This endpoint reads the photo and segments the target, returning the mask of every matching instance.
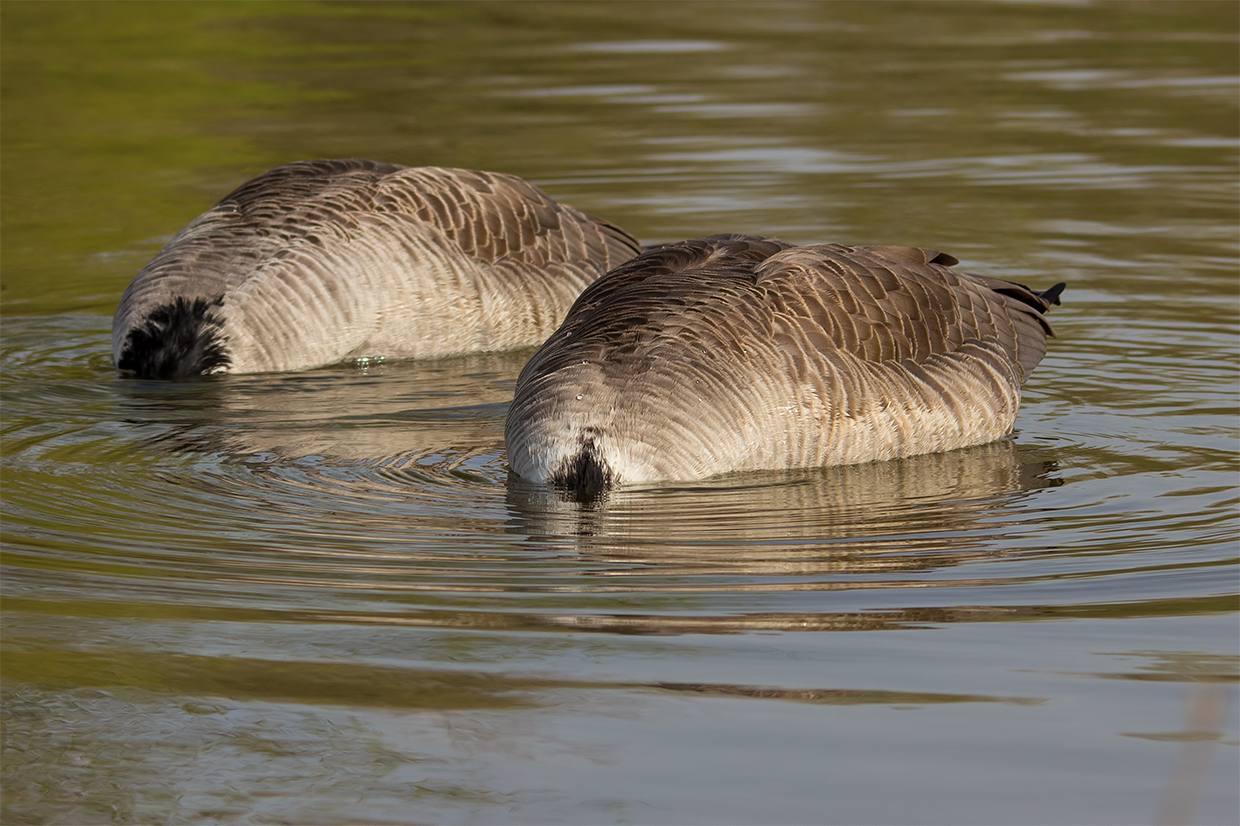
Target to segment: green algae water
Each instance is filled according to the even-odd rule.
[[[0,258],[3,520],[0,803],[3,823],[760,823],[929,824],[1236,823],[1239,534],[1238,13],[1234,3],[285,3],[9,2],[0,7],[3,190]],[[621,491],[586,507],[508,474],[502,422],[527,351],[169,384],[123,378],[110,363],[109,318],[126,283],[174,232],[241,182],[278,163],[321,156],[510,171],[652,243],[733,231],[773,234],[793,242],[908,243],[958,256],[964,269],[1042,287],[1068,282],[1047,357],[1029,384],[1012,438],[966,451],[856,467],[749,474]]]

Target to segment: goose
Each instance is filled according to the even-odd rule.
[[[128,284],[113,318],[112,351],[117,368],[140,377],[176,379],[200,374],[293,371],[364,357],[421,358],[537,345],[547,338],[585,286],[642,250],[637,242],[617,226],[553,200],[527,181],[508,174],[434,167],[409,167],[363,159],[299,161],[276,167],[247,182],[178,232]]]
[[[1064,283],[1038,293],[1016,284],[951,269],[959,260],[936,250],[893,246],[793,245],[768,237],[728,234],[653,247],[587,286],[556,331],[533,355],[520,374],[504,427],[509,466],[516,476],[569,490],[589,499],[615,485],[694,480],[734,471],[858,464],[993,442],[1011,432],[1025,381],[1044,356],[1051,329],[1043,314],[1058,301]]]

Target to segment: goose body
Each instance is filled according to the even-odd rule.
[[[557,332],[537,351],[520,374],[505,433],[511,469],[524,478],[588,493],[616,484],[695,479],[731,471],[852,464],[948,450],[992,441],[1009,433],[1016,417],[1022,386],[1044,355],[1051,329],[1042,314],[1058,299],[1062,283],[1040,294],[1011,283],[951,270],[957,259],[932,250],[827,244],[796,247],[766,237],[724,235],[672,244],[645,252],[595,282],[578,298]]]
[[[640,251],[638,243],[617,227],[551,199],[527,181],[505,174],[430,167],[418,168],[355,159],[296,162],[272,169],[238,188],[179,232],[130,283],[113,318],[112,353],[119,368],[142,376],[168,378],[218,372],[244,373],[306,369],[355,357],[419,358],[535,345],[548,337],[584,286]]]

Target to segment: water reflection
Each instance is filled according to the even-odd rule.
[[[478,822],[476,810],[562,803],[563,794],[540,787],[509,793],[477,764],[504,757],[527,761],[532,757],[611,763],[608,753],[574,740],[558,740],[534,714],[540,710],[570,715],[573,701],[616,709],[632,696],[768,700],[841,708],[894,706],[906,709],[967,704],[1037,706],[1041,699],[962,693],[843,689],[785,689],[698,683],[621,683],[503,678],[497,675],[313,663],[244,662],[110,652],[106,655],[72,653],[84,659],[84,675],[61,669],[70,680],[52,688],[35,668],[32,681],[0,689],[0,714],[8,747],[2,771],[6,822],[408,822],[411,806],[437,822],[449,811],[461,822]],[[137,690],[127,681],[133,677],[150,688]],[[107,668],[115,656],[123,668]],[[158,676],[170,666],[172,679]],[[265,688],[274,674],[276,689]]]
[[[637,563],[699,574],[718,572],[785,575],[923,570],[959,562],[983,552],[971,531],[1029,492],[1056,485],[1053,461],[1025,460],[1009,440],[987,445],[895,461],[798,471],[734,474],[694,484],[617,489],[595,503],[579,503],[564,492],[509,476],[507,501],[514,516],[508,527],[532,543],[561,547],[563,537],[571,537],[575,551],[584,557],[616,563]]]
[[[166,452],[193,451],[231,457],[264,456],[269,460],[297,460],[312,457],[398,469],[436,461],[436,457],[459,457],[494,452],[502,448],[502,430],[497,434],[493,425],[511,399],[513,381],[530,350],[490,353],[440,360],[347,364],[303,373],[241,377],[221,376],[175,385],[126,379],[117,380],[119,416],[141,433],[158,424],[163,431],[140,439],[149,448]]]

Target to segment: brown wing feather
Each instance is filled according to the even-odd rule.
[[[638,242],[614,226],[549,198],[529,182],[504,174],[441,168],[409,168],[362,159],[298,161],[269,171],[244,184],[180,231],[130,283],[113,318],[113,352],[120,363],[135,329],[151,327],[152,314],[168,307],[208,308],[204,313],[176,315],[193,320],[209,311],[217,340],[228,344],[231,370],[301,369],[355,355],[425,355],[532,344],[546,336],[581,289],[604,272],[641,251]],[[195,365],[175,365],[160,372],[194,373]],[[157,353],[159,361],[180,359],[175,348]],[[155,339],[167,338],[168,322],[150,330]]]
[[[953,271],[954,258],[936,251],[902,247],[790,246],[780,241],[749,236],[714,236],[647,251],[594,283],[579,297],[558,331],[536,352],[520,375],[505,427],[509,459],[518,475],[580,490],[618,482],[697,478],[732,470],[855,463],[950,449],[996,440],[1010,430],[1019,402],[1020,386],[1044,353],[1048,328],[1040,315],[1058,295],[1059,286],[1038,295],[1022,287]]]
[[[936,251],[902,247],[867,247],[829,244],[798,247],[771,257],[758,268],[758,286],[799,306],[788,317],[789,323],[805,325],[807,338],[822,352],[840,351],[867,362],[924,362],[933,356],[951,354],[967,342],[993,342],[1019,369],[1019,382],[1024,382],[1045,353],[1045,338],[1052,330],[1042,314],[1049,305],[1026,287],[1003,281],[954,271],[945,263],[957,260]]]

